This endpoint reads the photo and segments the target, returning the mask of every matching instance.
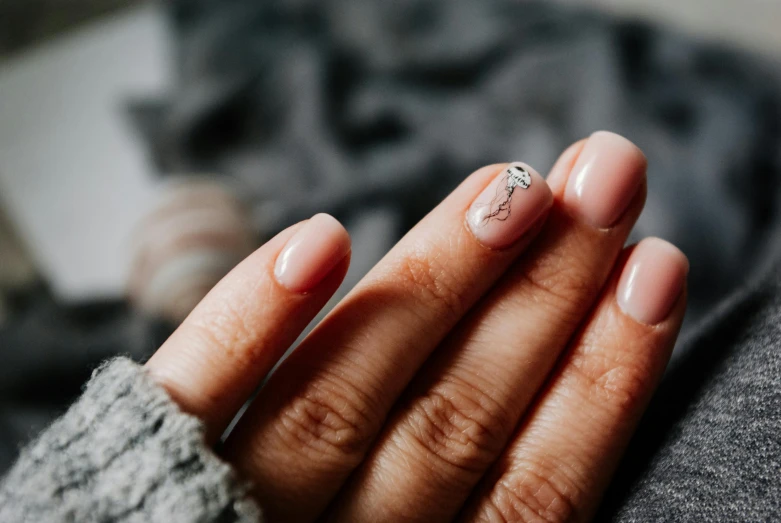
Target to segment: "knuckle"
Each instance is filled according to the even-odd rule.
[[[253,347],[256,336],[256,330],[246,320],[245,316],[235,309],[231,303],[221,303],[220,309],[213,314],[200,314],[198,319],[187,327],[199,341],[216,350],[221,354],[231,358],[243,360],[252,356],[251,352],[245,349]]]
[[[376,420],[361,394],[354,388],[346,384],[327,380],[318,380],[312,382],[307,389],[293,399],[280,414],[281,435],[287,446],[297,452],[320,456],[326,455],[348,463],[361,459],[377,427]]]
[[[593,353],[589,354],[575,355],[572,361],[572,368],[585,390],[585,397],[591,405],[598,406],[603,409],[609,409],[612,415],[622,420],[633,417],[641,408],[647,391],[652,388],[652,371],[640,362],[634,360],[631,356],[631,350],[621,355],[600,355]]]
[[[446,268],[441,260],[442,256],[429,252],[415,252],[405,257],[401,263],[399,277],[403,285],[410,290],[410,293],[427,303],[432,303],[456,317],[460,317],[464,309],[464,303],[453,275],[453,271]]]
[[[555,465],[540,462],[532,464],[508,477],[503,478],[493,487],[488,503],[504,522],[545,522],[556,523],[572,520],[575,516],[579,491],[567,477],[567,474]]]
[[[433,389],[411,406],[409,429],[412,436],[428,454],[437,458],[440,463],[468,472],[481,473],[501,451],[507,436],[511,432],[513,424],[509,414],[494,401],[475,389],[469,390],[458,385],[445,390]]]
[[[526,268],[520,275],[522,282],[528,287],[534,301],[560,316],[568,317],[574,322],[579,323],[583,308],[600,292],[599,280],[591,274],[586,274],[577,269],[582,264],[576,260],[559,259],[553,261],[547,259]]]

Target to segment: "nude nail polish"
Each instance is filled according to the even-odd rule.
[[[551,207],[553,200],[552,194],[545,180],[533,169],[525,163],[515,162],[503,167],[493,180],[476,198],[467,212],[467,222],[476,239],[482,244],[490,248],[499,249],[510,246],[532,227],[543,214]]]
[[[350,251],[350,238],[343,226],[332,216],[325,214],[319,214],[306,221],[287,243],[277,258],[274,271],[275,276],[279,283],[293,292],[304,293],[312,289],[326,277],[334,268]]]
[[[650,325],[657,324],[666,318],[683,290],[690,265],[685,255],[676,246],[657,238],[648,238],[638,244],[627,261],[618,284],[617,293],[617,301],[623,311],[638,322]]]
[[[647,161],[641,151],[630,141],[616,134],[604,131],[600,131],[590,135],[569,175],[563,201],[574,215],[597,228],[608,228],[618,220],[627,208],[644,181]]]

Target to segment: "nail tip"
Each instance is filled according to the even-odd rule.
[[[646,169],[642,152],[638,147],[625,137],[608,131],[597,131],[589,137],[569,175],[564,194],[564,201],[574,216],[597,228],[609,228],[615,225],[630,208],[635,197],[644,185]]]
[[[274,277],[284,288],[297,293],[305,293],[318,285],[351,251],[351,240],[348,232],[338,220],[330,215],[322,213],[313,216],[305,224],[287,243],[278,256],[274,268]]]
[[[326,213],[319,213],[312,217],[312,221],[316,218],[321,222],[321,226],[331,227],[331,232],[334,236],[338,236],[338,240],[342,246],[345,253],[351,249],[351,237],[345,226],[336,218],[330,214]]]
[[[659,237],[650,237],[643,240],[643,242],[654,242],[656,243],[669,252],[672,257],[676,258],[679,263],[685,268],[684,272],[688,274],[690,266],[690,262],[687,255],[675,244],[669,241]]]
[[[647,325],[656,325],[666,320],[672,312],[676,303],[686,286],[688,260],[681,250],[671,243],[660,238],[651,237],[643,240],[635,246],[622,272],[616,296],[618,304],[625,313],[639,323]]]

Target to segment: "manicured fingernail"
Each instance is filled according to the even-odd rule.
[[[568,180],[571,171],[586,143],[588,139],[581,139],[568,147],[559,157],[548,174],[546,181],[553,192],[557,192],[564,189]]]
[[[331,271],[350,251],[350,239],[346,230],[335,218],[326,214],[318,214],[307,221],[289,240],[277,258],[274,272],[277,279],[283,286],[294,292],[302,293],[310,290],[323,280]]]
[[[614,133],[599,131],[590,136],[582,150],[569,176],[563,200],[573,213],[584,221],[598,228],[607,228],[614,224],[625,211],[642,184],[645,176],[646,160],[643,154],[632,142]]]
[[[488,247],[498,249],[511,245],[533,226],[538,219],[551,207],[553,199],[552,194],[545,180],[527,164],[516,162],[504,167],[475,200],[470,207],[467,214],[467,221],[472,232],[479,242]]]
[[[637,245],[627,261],[619,282],[617,293],[617,300],[623,311],[637,321],[644,324],[653,325],[665,319],[669,314],[684,286],[689,268],[689,263],[685,255],[676,246],[657,238],[650,238],[644,240]]]

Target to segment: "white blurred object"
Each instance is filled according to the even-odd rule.
[[[166,318],[178,325],[217,282],[256,247],[248,213],[239,200],[227,188],[215,180],[187,177],[173,180],[159,193],[158,202],[139,224],[134,236],[133,246],[134,256],[128,284],[128,294],[139,309],[153,316]]]
[[[142,143],[124,113],[128,99],[162,94],[170,83],[170,42],[162,9],[154,4],[145,4],[48,42],[0,65],[0,200],[29,250],[30,254],[59,297],[66,300],[119,296],[124,290],[130,262],[129,239],[131,231],[148,208],[154,195],[155,180]]]

